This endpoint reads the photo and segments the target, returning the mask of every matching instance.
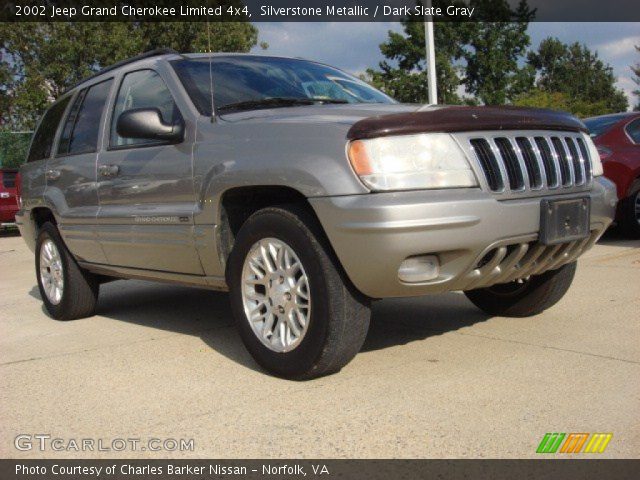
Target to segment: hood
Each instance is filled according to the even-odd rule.
[[[575,117],[567,113],[550,110],[508,106],[493,107],[483,106],[434,106],[421,108],[415,111],[385,115],[373,116],[356,122],[348,132],[348,139],[360,139],[394,135],[403,135],[430,132],[452,132],[498,130],[540,130],[581,131],[588,132],[587,127]]]
[[[349,125],[348,139],[360,139],[394,135],[402,135],[429,132],[453,132],[495,130],[537,130],[588,131],[585,125],[578,119],[567,113],[550,110],[508,106],[491,107],[485,106],[425,106],[413,104],[341,104],[337,105],[314,105],[253,110],[220,115],[221,120],[231,123],[242,122],[301,123],[329,123]]]
[[[400,104],[337,104],[284,107],[252,110],[222,114],[218,117],[223,121],[231,123],[242,122],[262,122],[267,121],[281,123],[334,123],[352,125],[365,118],[415,112],[419,109],[420,105]]]

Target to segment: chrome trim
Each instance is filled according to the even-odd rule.
[[[583,239],[556,245],[543,245],[534,241],[521,241],[517,243],[504,243],[495,245],[483,252],[475,261],[472,268],[460,277],[460,282],[462,291],[489,287],[496,284],[508,283],[559,268],[576,260],[582,253],[591,248],[602,232],[598,230],[593,230],[588,237]],[[488,255],[492,256],[487,263],[480,266],[480,264]]]
[[[590,190],[593,180],[593,175],[587,173],[586,161],[590,162],[590,171],[593,172],[593,163],[589,157],[589,151],[585,159],[577,140],[582,134],[574,132],[537,130],[516,130],[514,131],[494,131],[464,132],[452,134],[469,159],[475,174],[479,180],[481,188],[501,199],[518,198],[547,195],[552,191],[557,190],[563,193],[572,193]],[[492,190],[489,186],[486,172],[471,143],[475,139],[481,139],[486,140],[496,160],[504,188],[499,190]],[[524,188],[516,190],[511,189],[506,161],[501,154],[495,141],[501,138],[507,139],[516,157],[523,178]],[[518,137],[526,138],[529,142],[533,151],[536,162],[542,178],[542,188],[533,188],[524,156],[517,141]],[[549,149],[556,179],[555,184],[549,185],[546,168],[542,153],[536,142],[536,137],[542,137]],[[558,138],[559,144],[565,151],[568,170],[568,179],[566,187],[563,183],[560,163],[562,160],[552,140],[554,137]],[[576,171],[573,155],[567,139],[572,140],[574,149],[577,153],[582,181],[577,184]]]

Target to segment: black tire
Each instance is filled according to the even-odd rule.
[[[99,291],[99,283],[96,277],[79,266],[65,245],[56,227],[51,222],[46,222],[40,229],[36,243],[35,258],[36,276],[41,297],[48,313],[57,320],[72,320],[92,316],[96,308]],[[55,304],[50,301],[42,283],[40,272],[40,257],[41,249],[46,240],[51,240],[58,250],[62,266],[63,287],[60,302]]]
[[[303,209],[293,206],[268,207],[255,213],[241,226],[228,260],[226,274],[232,308],[241,337],[246,347],[258,364],[274,375],[288,379],[301,380],[311,379],[337,372],[359,352],[368,331],[370,316],[370,301],[354,289],[339,267],[314,218]],[[307,332],[298,345],[292,350],[284,353],[273,351],[263,344],[254,332],[244,311],[241,288],[242,272],[245,259],[254,244],[264,238],[274,238],[285,243],[293,249],[303,265],[307,275],[312,300]]]
[[[640,238],[640,219],[638,219],[636,212],[636,203],[640,197],[640,181],[637,180],[634,184],[631,189],[630,195],[621,201],[621,206],[620,204],[622,218],[620,223],[620,227],[623,234],[628,237],[634,239]]]
[[[542,274],[534,276],[522,283],[513,282],[464,292],[471,302],[487,314],[494,316],[517,317],[527,317],[539,314],[554,305],[565,295],[573,281],[576,269],[576,261],[554,270],[548,271]]]

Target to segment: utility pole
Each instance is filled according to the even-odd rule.
[[[428,103],[433,105],[437,104],[437,87],[435,65],[435,54],[433,16],[428,14],[424,23],[425,33],[426,61],[428,80]],[[432,4],[432,0],[425,0],[425,6],[431,13]]]

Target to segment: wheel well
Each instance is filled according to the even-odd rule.
[[[305,196],[293,188],[281,186],[254,186],[250,187],[239,187],[228,190],[224,193],[221,201],[220,222],[220,239],[222,259],[224,264],[233,246],[234,240],[238,232],[246,220],[254,213],[261,209],[277,205],[294,204],[305,209],[317,220],[315,213]]]
[[[38,230],[47,222],[52,222],[55,226],[57,223],[53,214],[51,210],[47,208],[42,207],[38,207],[31,210],[31,215]]]

